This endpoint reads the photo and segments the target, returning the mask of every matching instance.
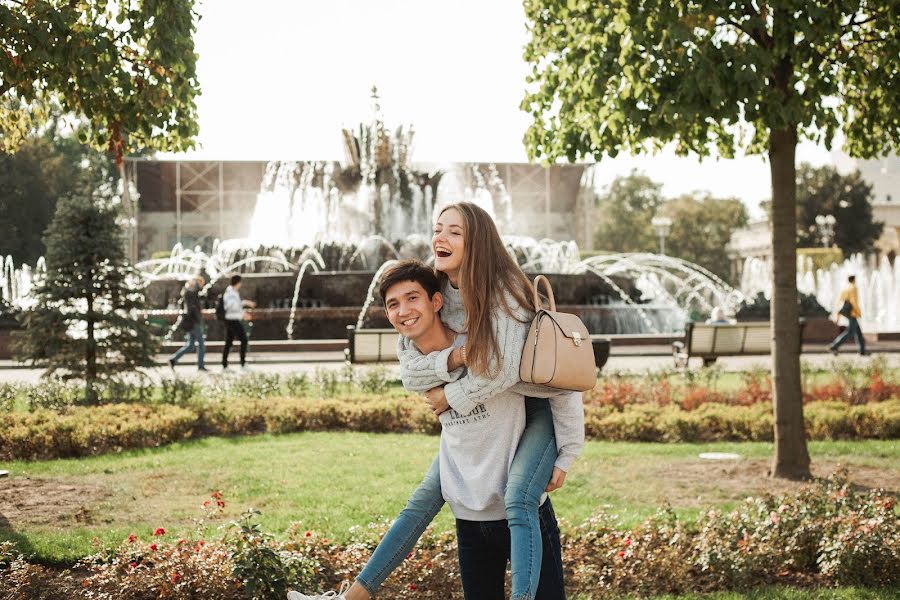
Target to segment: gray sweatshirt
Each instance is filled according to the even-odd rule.
[[[567,472],[584,447],[584,413],[581,393],[567,391],[521,382],[519,378],[519,368],[523,349],[533,315],[528,309],[519,306],[509,295],[507,299],[516,316],[509,316],[502,306],[495,308],[492,317],[494,332],[500,348],[501,363],[494,377],[475,375],[460,368],[452,373],[448,371],[448,361],[452,348],[423,355],[410,340],[400,337],[398,349],[402,383],[407,390],[421,392],[443,385],[449,405],[459,414],[468,416],[480,403],[489,406],[503,392],[511,392],[523,397],[550,398],[558,452],[555,466]],[[441,319],[449,328],[459,333],[466,332],[465,313],[460,292],[447,283],[442,290],[445,305],[441,311]]]
[[[524,397],[509,389],[498,393],[487,402],[477,404],[469,414],[463,414],[452,408],[439,416],[442,427],[440,450],[441,493],[457,518],[472,521],[489,521],[507,519],[504,495],[508,480],[509,471],[524,429],[526,419]],[[465,336],[459,335],[453,346],[463,345]],[[541,502],[547,497],[543,494]]]

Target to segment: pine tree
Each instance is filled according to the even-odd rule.
[[[135,313],[145,307],[144,284],[135,269],[127,261],[119,222],[119,206],[102,193],[79,193],[59,200],[54,217],[45,234],[47,272],[45,278],[37,285],[34,294],[35,306],[22,315],[24,329],[16,343],[18,355],[36,366],[47,366],[47,373],[85,382],[85,402],[93,403],[98,400],[99,386],[122,374],[131,373],[154,364],[153,358],[159,343],[146,320]]]

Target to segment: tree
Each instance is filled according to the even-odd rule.
[[[34,291],[35,306],[22,315],[24,329],[16,343],[17,354],[37,366],[46,366],[48,374],[59,372],[64,379],[77,379],[85,382],[85,400],[90,403],[97,401],[98,385],[123,373],[131,373],[140,368],[152,366],[158,343],[146,321],[136,315],[135,311],[145,308],[144,285],[138,273],[126,261],[118,217],[120,207],[104,193],[96,193],[92,196],[84,194],[61,198],[45,237],[47,274]]]
[[[748,216],[746,208],[742,202],[735,198],[721,199],[702,194],[686,195],[667,201],[662,210],[665,215],[672,219],[672,229],[666,240],[667,253],[695,263],[726,279],[730,277],[730,261],[726,248],[734,231],[747,224]]]
[[[15,264],[33,263],[46,252],[41,238],[53,215],[58,198],[76,193],[85,193],[94,188],[112,182],[112,165],[109,156],[78,142],[74,135],[63,135],[62,129],[54,122],[42,132],[29,137],[13,155],[0,152],[0,226],[5,233],[0,239],[0,256],[12,255]]]
[[[900,103],[900,72],[896,67],[900,38],[896,33],[900,12],[900,0],[833,2],[829,0],[662,0],[594,2],[590,0],[525,0],[525,8],[530,36],[524,56],[533,66],[522,107],[534,117],[524,139],[530,155],[547,160],[613,156],[622,151],[641,152],[672,144],[679,154],[734,156],[736,149],[768,154],[772,185],[773,296],[772,300],[775,445],[773,476],[804,479],[810,475],[801,397],[796,276],[796,147],[800,137],[830,145],[838,128],[846,138],[845,148],[852,156],[871,157],[900,147],[900,121],[895,110]]]
[[[89,125],[82,134],[82,140],[102,149],[108,149],[119,159],[133,147],[174,151],[189,149],[198,130],[195,98],[199,94],[193,38],[196,18],[191,0],[0,0],[0,29],[3,33],[0,49],[0,147],[10,152],[20,146],[33,128],[43,120],[45,108],[57,101],[65,112],[84,117]]]
[[[880,237],[884,224],[874,221],[871,203],[872,195],[872,186],[862,179],[859,171],[843,176],[830,166],[816,168],[804,163],[798,170],[798,192],[797,203],[798,225],[798,241],[801,246],[807,247],[818,246],[821,239],[815,220],[817,215],[834,215],[835,222],[833,243],[843,251],[845,258],[855,253],[870,253],[874,251],[874,244]]]
[[[597,222],[595,233],[595,248],[620,252],[653,252],[656,247],[655,235],[650,223],[664,201],[661,192],[662,185],[652,180],[645,174],[633,170],[630,174],[616,177],[605,192],[598,197],[596,214]]]

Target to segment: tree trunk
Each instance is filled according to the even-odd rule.
[[[97,399],[96,383],[97,379],[97,354],[93,310],[93,298],[90,294],[87,299],[88,304],[86,324],[86,334],[85,357],[86,362],[85,377],[85,400],[87,404],[95,404]]]
[[[810,460],[806,444],[801,387],[800,356],[799,309],[796,281],[797,262],[796,253],[796,179],[795,154],[797,142],[796,128],[770,131],[769,156],[772,184],[771,220],[772,224],[773,286],[770,313],[772,328],[772,360],[775,452],[771,472],[772,477],[792,479],[805,479],[810,477]]]

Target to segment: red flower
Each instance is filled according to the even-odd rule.
[[[407,559],[411,558],[413,556],[413,552],[411,551],[407,554],[406,559]]]
[[[417,585],[412,583],[408,585],[408,589],[412,591],[418,590],[417,589]]]
[[[176,572],[172,574],[171,578],[171,582],[174,584],[178,582],[181,578],[180,574]]]
[[[205,545],[205,541],[204,540],[200,540],[199,542],[199,546],[203,546]]]
[[[308,538],[312,536],[312,532],[310,531],[306,531],[304,536]]]
[[[328,543],[328,539],[324,538],[322,540],[323,543]]]
[[[127,541],[128,543],[132,543],[136,541],[136,535],[133,533],[132,533],[128,536]]]
[[[624,558],[625,557],[625,553],[624,551],[620,551],[619,550],[618,555],[620,558]]]
[[[163,527],[159,527],[154,531],[153,536],[158,536],[165,535],[166,531]]]
[[[154,543],[149,546],[149,549],[152,551],[156,551],[158,548],[157,544]]]
[[[129,564],[131,568],[136,568],[138,566],[137,563],[138,562],[130,562]]]
[[[626,538],[624,541],[624,545],[626,546],[630,546],[632,542],[630,538]]]

